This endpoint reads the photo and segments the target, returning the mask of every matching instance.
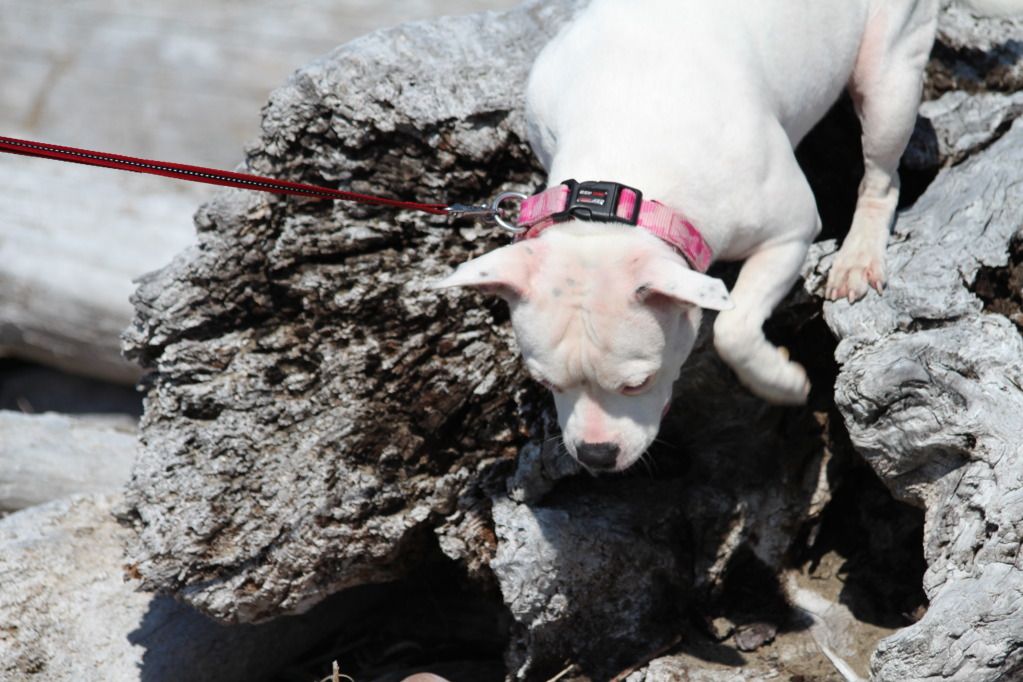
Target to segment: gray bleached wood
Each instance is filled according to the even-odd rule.
[[[888,254],[890,280],[883,296],[872,294],[856,304],[825,303],[825,319],[840,340],[836,355],[841,365],[835,396],[855,446],[898,498],[926,509],[924,587],[931,604],[922,620],[882,641],[872,660],[873,679],[881,681],[924,680],[990,681],[1015,679],[1023,673],[1023,568],[1019,527],[1023,514],[1023,444],[1020,439],[1023,404],[1023,342],[1018,329],[1003,316],[984,311],[984,303],[970,289],[980,268],[1007,265],[1010,241],[1020,236],[1023,199],[1023,123],[1017,121],[1003,138],[961,165],[943,172],[916,204],[899,218]],[[830,258],[828,245],[822,245],[807,285],[816,290]]]
[[[124,577],[123,547],[131,531],[120,526],[111,514],[118,501],[116,496],[93,495],[72,497],[18,512],[0,520],[0,654],[0,679],[7,681],[144,682],[221,682],[225,680],[261,679],[307,647],[331,621],[330,613],[312,614],[307,618],[286,620],[263,627],[224,627],[174,600],[138,590],[135,582]]]
[[[928,82],[925,89],[932,94],[957,89],[973,93],[986,90],[1008,92],[1020,90],[1023,86],[1023,17],[1003,18],[977,18],[957,0],[943,0],[943,10],[939,16],[936,44],[928,70]]]
[[[118,420],[100,417],[70,417],[56,414],[28,415],[0,410],[0,511],[17,510],[77,493],[115,492],[128,482],[138,448],[135,425],[128,419]]]
[[[961,91],[950,91],[935,100],[924,102],[920,108],[920,115],[925,123],[915,134],[902,160],[904,166],[916,170],[933,169],[958,163],[990,143],[1003,133],[1010,124],[1023,113],[1023,92],[1003,93],[990,92],[971,94]]]
[[[130,322],[133,310],[130,301],[134,278],[162,266],[195,239],[190,220],[197,202],[209,192],[185,190],[165,180],[53,162],[5,155],[0,168],[0,182],[4,188],[0,200],[0,357],[14,356],[54,366],[70,372],[126,384],[134,383],[140,376],[139,367],[120,356],[120,335]]]

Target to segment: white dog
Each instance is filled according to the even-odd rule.
[[[765,338],[762,325],[795,282],[809,245],[821,229],[815,199],[792,150],[848,87],[861,122],[865,168],[852,225],[829,274],[826,296],[854,301],[885,282],[885,246],[899,195],[898,163],[914,127],[925,65],[935,36],[937,0],[594,0],[539,56],[528,84],[527,113],[533,147],[549,171],[551,189],[527,201],[520,219],[528,237],[464,264],[437,286],[476,286],[494,290],[509,302],[513,324],[529,373],[552,389],[567,450],[590,470],[621,470],[631,465],[653,443],[681,366],[694,345],[703,308],[718,310],[713,339],[718,353],[752,392],[776,404],[802,404],[810,388],[805,370]],[[730,295],[721,281],[702,274],[711,259],[745,262]],[[1020,1],[993,0],[999,8],[1019,9]],[[612,182],[557,185],[569,179]]]

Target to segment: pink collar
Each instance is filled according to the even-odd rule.
[[[713,258],[711,249],[701,234],[684,215],[656,201],[642,199],[642,193],[633,188],[610,182],[578,182],[570,180],[525,199],[521,207],[517,225],[526,228],[516,239],[528,239],[538,237],[542,232],[556,224],[575,218],[592,221],[621,223],[639,226],[677,249],[695,271],[706,272]]]

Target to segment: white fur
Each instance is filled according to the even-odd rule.
[[[851,230],[837,257],[828,284],[828,297],[856,299],[884,282],[884,250],[898,195],[897,164],[915,123],[923,69],[934,38],[937,0],[594,0],[538,57],[527,90],[527,116],[533,148],[549,170],[550,185],[567,179],[616,181],[639,188],[646,196],[681,210],[699,228],[719,259],[745,261],[729,302],[720,282],[694,272],[669,247],[647,234],[625,226],[570,223],[548,229],[540,238],[501,249],[463,266],[441,286],[475,285],[495,288],[510,301],[513,321],[527,367],[534,375],[559,387],[555,398],[566,445],[574,455],[584,443],[612,443],[620,449],[613,468],[624,469],[652,444],[678,372],[694,343],[702,306],[722,310],[714,325],[716,349],[746,386],[771,402],[804,403],[810,387],[804,369],[763,337],[762,325],[796,280],[807,249],[821,227],[814,198],[792,150],[848,86],[863,124],[865,173]],[[623,386],[639,384],[649,374],[654,378],[638,395],[623,395]]]

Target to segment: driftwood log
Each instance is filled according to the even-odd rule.
[[[923,581],[930,604],[924,619],[882,642],[871,664],[877,680],[1008,680],[1023,676],[1023,540],[1019,532],[1023,512],[1023,351],[1021,303],[1023,290],[1023,123],[1017,121],[1009,131],[981,154],[941,174],[913,207],[900,216],[888,255],[892,277],[883,296],[872,295],[853,306],[843,302],[824,305],[825,319],[840,341],[837,357],[841,367],[834,395],[857,451],[866,459],[897,498],[926,509],[925,556],[929,565]],[[807,281],[816,288],[830,258],[825,255]]]
[[[77,493],[111,493],[119,490],[128,482],[138,449],[136,430],[131,420],[99,417],[70,417],[56,414],[28,415],[0,410],[0,511],[18,510]]]
[[[224,621],[258,621],[307,608],[333,590],[399,575],[417,560],[416,552],[452,514],[486,517],[488,502],[477,511],[470,494],[478,482],[509,468],[540,406],[540,392],[524,386],[499,305],[468,305],[429,290],[427,285],[460,261],[503,242],[501,236],[468,222],[454,230],[444,220],[349,205],[226,191],[198,211],[198,247],[143,281],[135,296],[137,315],[127,334],[126,351],[155,370],[142,427],[143,450],[128,497],[141,535],[133,555],[148,586],[185,595],[188,601]],[[361,39],[296,73],[289,84],[274,93],[264,114],[263,137],[246,162],[256,172],[426,200],[474,200],[507,186],[534,188],[541,178],[522,137],[521,86],[533,57],[567,13],[563,4],[537,3],[507,15],[488,14],[409,25]],[[471,537],[474,552],[487,550]]]
[[[142,426],[142,450],[121,514],[134,531],[128,557],[144,588],[170,594],[226,623],[255,623],[305,611],[337,590],[399,578],[439,552],[505,604],[515,622],[505,659],[511,676],[545,680],[572,662],[593,679],[608,679],[675,641],[692,617],[712,619],[737,575],[757,574],[774,593],[808,531],[817,525],[853,462],[842,422],[848,423],[853,443],[900,499],[927,509],[927,588],[935,615],[883,642],[872,663],[877,679],[990,679],[1017,669],[1017,648],[996,653],[1016,624],[1011,602],[979,599],[955,621],[947,615],[973,584],[1019,579],[1018,559],[1008,559],[1021,510],[1001,499],[1019,465],[1007,443],[1014,409],[1009,367],[1021,344],[1011,325],[966,290],[980,266],[1004,266],[1012,214],[1011,135],[986,148],[1019,110],[998,100],[1002,123],[980,114],[981,143],[961,148],[948,120],[921,127],[918,166],[939,179],[898,232],[890,291],[856,305],[825,307],[826,322],[841,341],[837,365],[813,284],[784,303],[767,330],[809,367],[816,386],[806,409],[770,408],[742,390],[703,337],[684,371],[649,472],[599,480],[581,475],[559,447],[548,398],[520,372],[502,304],[427,288],[455,264],[504,242],[484,227],[340,204],[223,191],[197,213],[198,245],[140,282],[125,351],[152,371]],[[534,55],[581,2],[530,2],[516,10],[405,26],[357,40],[303,69],[272,96],[246,166],[254,172],[427,201],[474,201],[506,188],[536,190],[543,178],[524,141],[522,87]],[[933,68],[933,94],[967,86],[953,64],[977,57],[967,47],[948,46]],[[634,672],[630,680],[672,679],[670,656]],[[818,184],[826,224],[843,223],[842,204]],[[824,179],[836,163],[826,148],[806,154]],[[937,349],[968,340],[970,353],[928,358],[925,341]],[[762,626],[740,632],[753,648],[775,636]],[[855,158],[855,131],[820,137],[850,143],[846,156]],[[735,679],[732,649],[732,670],[708,671],[700,679]],[[926,433],[929,414],[944,415],[946,428]],[[947,388],[961,365],[963,386],[953,400]],[[970,166],[939,171],[940,165],[973,155]],[[899,267],[917,257],[909,290]],[[979,201],[996,166],[999,178],[986,202]],[[964,253],[977,254],[974,267],[948,260]],[[965,487],[951,484],[970,471],[977,481]],[[1001,228],[983,231],[996,214],[1005,217]],[[954,622],[978,624],[974,631],[954,630]],[[986,88],[986,71],[969,88]]]
[[[163,180],[4,155],[0,178],[5,190],[0,196],[0,244],[0,357],[16,357],[50,365],[70,372],[124,384],[135,383],[141,374],[136,364],[126,361],[120,354],[120,335],[132,318],[131,296],[134,278],[162,266],[195,239],[189,220],[200,192],[183,190]],[[51,194],[56,190],[62,194],[56,201]]]
[[[32,680],[73,680],[77,682],[168,682],[184,680],[199,682],[266,679],[266,674],[303,650],[331,625],[337,611],[320,609],[300,618],[284,620],[264,626],[225,627],[170,598],[137,590],[123,575],[123,546],[131,532],[117,522],[112,513],[117,503],[117,496],[94,495],[73,497],[27,509],[0,519],[0,656],[0,679],[13,682]],[[357,600],[345,604],[350,612],[357,613]]]

